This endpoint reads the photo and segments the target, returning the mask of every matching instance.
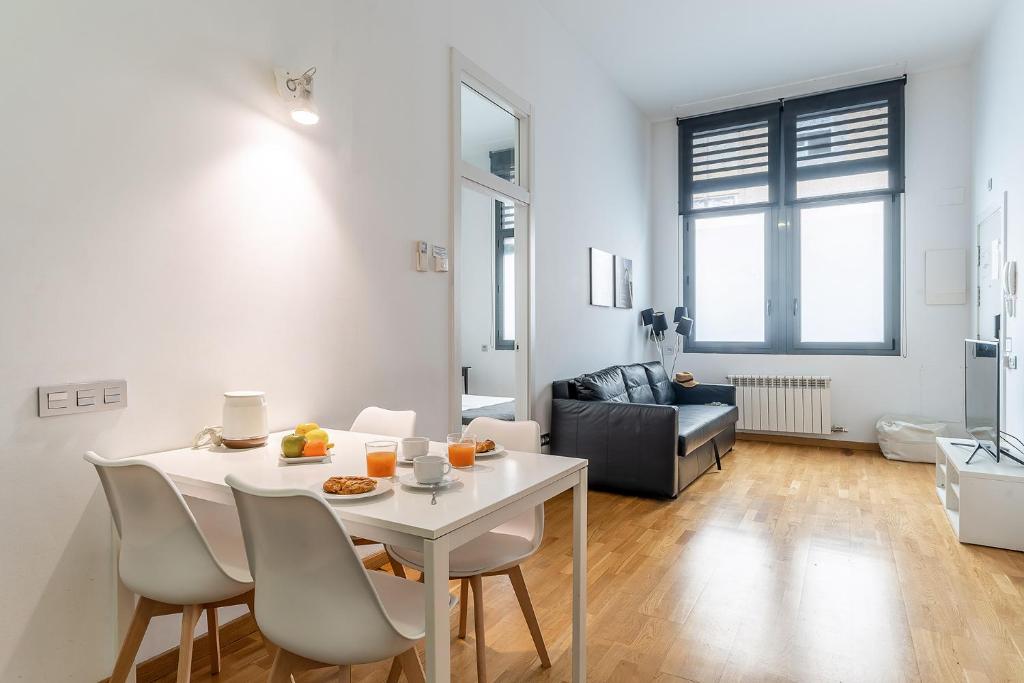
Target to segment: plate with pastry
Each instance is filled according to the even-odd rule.
[[[385,479],[378,479],[362,476],[332,476],[319,485],[312,487],[330,502],[358,500],[379,496],[393,489],[392,481]]]
[[[485,458],[500,455],[506,453],[504,448],[501,444],[496,444],[493,440],[487,439],[478,440],[476,444],[476,458]]]

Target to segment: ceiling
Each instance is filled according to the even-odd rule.
[[[692,115],[885,78],[968,61],[1001,0],[540,0],[593,57],[625,93],[653,120]]]

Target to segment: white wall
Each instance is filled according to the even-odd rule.
[[[703,381],[724,381],[726,374],[795,374],[830,375],[833,379],[833,424],[847,426],[849,433],[835,438],[875,442],[874,422],[884,413],[917,414],[962,422],[962,344],[969,327],[969,306],[929,306],[924,303],[924,252],[929,249],[970,247],[970,203],[948,204],[949,189],[970,188],[970,110],[971,72],[966,66],[909,75],[906,93],[906,310],[905,357],[684,354],[678,368],[691,370]],[[652,148],[655,256],[655,298],[659,307],[667,311],[678,302],[677,129],[674,120],[654,125]]]
[[[1018,86],[1024,63],[1024,44],[1020,39],[1024,26],[1024,2],[1005,2],[980,46],[975,65],[975,86],[973,93],[975,104],[973,183],[974,192],[973,215],[979,217],[1001,203],[1004,191],[1008,193],[1006,219],[1007,237],[1005,250],[1008,259],[1024,262],[1024,219],[1019,208],[1024,195],[1024,125],[1020,117],[1024,107],[1024,91]],[[1019,436],[1024,432],[1024,377],[1019,370],[1005,370],[1006,381],[1004,413],[1007,430]],[[1024,338],[1024,323],[1018,317],[1006,319],[1005,334],[1013,339],[1016,353],[1020,356],[1020,343]],[[991,191],[987,186],[989,178],[993,182]]]
[[[79,458],[86,448],[114,457],[184,445],[201,426],[219,421],[221,391],[240,387],[267,390],[273,429],[310,419],[343,427],[367,404],[415,408],[421,432],[439,438],[447,429],[449,276],[413,271],[411,250],[415,239],[449,243],[449,44],[455,46],[535,106],[536,352],[533,373],[537,415],[547,423],[546,386],[553,379],[636,357],[639,345],[634,313],[587,306],[587,246],[596,246],[634,258],[638,303],[649,299],[648,124],[536,2],[353,2],[260,0],[160,5],[114,0],[88,4],[54,0],[0,5],[0,57],[6,66],[6,104],[0,112],[0,205],[3,211],[0,256],[0,515],[2,520],[0,680],[98,680],[108,674],[114,652],[113,579],[108,514],[94,474]],[[127,410],[40,420],[35,414],[35,388],[42,383],[127,378]],[[314,65],[322,123],[302,130],[288,120],[274,90],[271,68]]]
[[[469,392],[476,395],[515,397],[515,351],[494,349],[495,333],[494,249],[495,201],[491,196],[469,188],[462,188],[460,255],[461,268],[457,275],[462,281],[460,305],[460,333],[463,365],[471,366],[469,373]]]
[[[563,37],[560,26],[544,23],[543,33],[552,50],[538,68],[550,76],[541,80],[533,104],[544,103],[544,115],[536,114],[533,207],[536,218],[535,261],[536,287],[536,340],[533,367],[534,395],[533,414],[546,432],[550,417],[550,382],[615,364],[640,360],[647,354],[638,313],[652,301],[652,244],[650,228],[650,127],[630,102],[609,95],[609,84],[601,73],[582,66],[584,61]],[[633,310],[589,306],[589,254],[586,248],[592,246],[633,260],[634,286]],[[561,76],[554,70],[572,69]]]

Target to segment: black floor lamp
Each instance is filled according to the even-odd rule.
[[[674,376],[677,361],[680,349],[683,343],[682,338],[689,338],[692,332],[694,320],[688,316],[687,306],[675,307],[673,322],[676,324],[675,331],[680,338],[677,341],[673,358],[672,372],[669,374]]]
[[[644,326],[650,328],[647,333],[649,340],[654,342],[657,346],[663,366],[665,365],[665,356],[664,349],[665,333],[668,329],[668,324],[666,316],[664,312],[656,311],[652,308],[641,310],[641,315]]]

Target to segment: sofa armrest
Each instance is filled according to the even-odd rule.
[[[675,395],[675,405],[721,403],[728,405],[736,405],[736,387],[728,384],[706,384],[702,383],[690,388],[684,387],[674,381],[672,384]]]
[[[588,482],[596,488],[607,488],[660,497],[675,497],[678,492],[678,408],[666,405],[560,399],[552,400],[551,454],[584,458],[589,461]]]

